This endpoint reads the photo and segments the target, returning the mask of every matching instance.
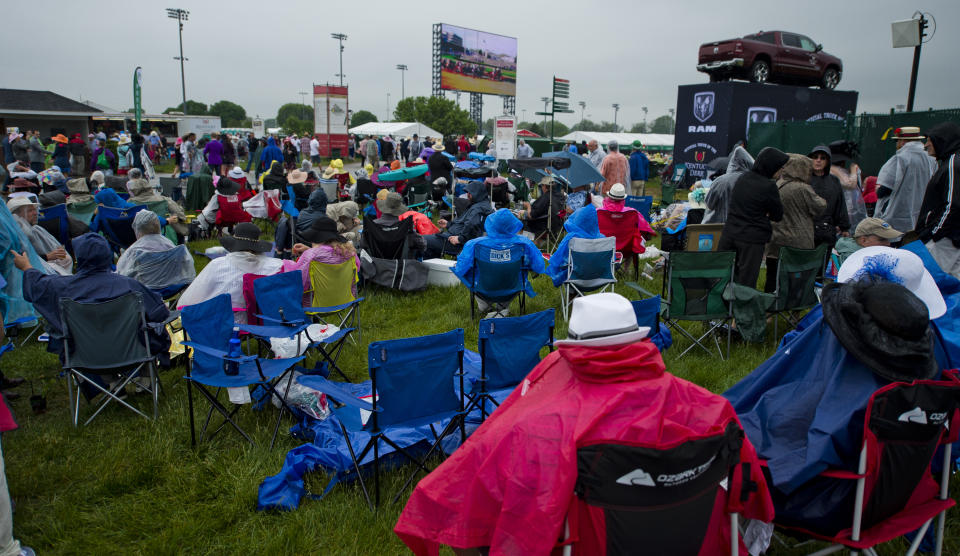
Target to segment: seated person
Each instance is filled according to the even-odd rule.
[[[287,181],[282,161],[273,160],[268,171],[261,176],[261,183],[264,190],[273,189],[280,190],[283,196],[286,190]]]
[[[39,173],[37,177],[44,192],[57,191],[67,192],[66,185],[66,179],[59,166],[55,165]]]
[[[41,208],[48,208],[67,203],[67,199],[64,194],[58,190],[48,192],[37,195]],[[89,226],[80,220],[68,214],[68,221],[69,235],[71,239],[84,234],[90,231]],[[44,226],[51,235],[55,234],[53,226]]]
[[[840,265],[854,252],[864,247],[877,246],[890,246],[892,242],[903,236],[903,232],[895,230],[886,222],[879,218],[869,217],[862,220],[857,226],[852,237],[839,237],[833,249],[830,263],[833,267],[827,274],[835,276]]]
[[[855,472],[860,455],[865,407],[872,393],[891,382],[938,378],[945,364],[937,362],[937,354],[947,351],[929,323],[945,314],[947,305],[935,282],[917,255],[905,250],[878,246],[859,249],[842,264],[837,281],[823,288],[821,313],[763,364],[724,394],[738,412],[748,438],[758,447],[759,456],[767,462],[778,523],[796,525],[831,536],[850,521],[856,482],[817,476],[830,467]]]
[[[614,184],[603,199],[601,209],[613,212],[639,212],[633,208],[625,205],[626,195],[625,187],[621,184]],[[644,239],[648,240],[657,234],[646,220],[646,218],[638,213],[638,228]]]
[[[428,245],[424,253],[424,258],[437,258],[443,253],[459,253],[465,242],[480,236],[483,232],[481,225],[484,218],[493,212],[488,196],[487,188],[481,182],[471,181],[467,186],[467,193],[470,204],[467,210],[450,222],[444,219],[438,220],[438,227],[445,231],[423,237]]]
[[[107,187],[102,187],[94,196],[94,198],[98,204],[106,207],[124,209],[134,208],[134,205],[123,199],[113,188]]]
[[[113,253],[107,240],[95,233],[88,233],[72,241],[77,260],[77,273],[72,276],[46,275],[32,266],[26,253],[13,253],[15,266],[24,272],[23,285],[24,298],[45,318],[50,336],[48,351],[62,355],[62,325],[60,319],[59,299],[65,298],[80,302],[101,302],[114,299],[130,292],[138,292],[142,294],[147,323],[162,323],[169,315],[169,311],[161,298],[138,281],[111,272]],[[150,328],[148,334],[151,352],[159,355],[161,364],[169,364],[168,353],[170,338],[162,327],[158,330]]]
[[[159,257],[151,254],[168,252],[177,248],[170,240],[161,234],[160,222],[156,214],[148,210],[142,210],[135,215],[132,226],[137,239],[133,244],[122,253],[117,263],[117,273],[137,280],[152,290],[159,291],[167,287],[190,283],[196,275],[193,259],[188,250],[183,248],[167,257]]]
[[[228,179],[220,179],[213,194],[197,219],[201,229],[208,230],[214,226],[218,228],[232,226],[239,223],[251,222],[252,216],[243,209],[243,202],[251,198],[253,194],[250,190],[235,181]]]
[[[311,228],[314,221],[322,216],[327,216],[327,209],[329,200],[323,189],[319,188],[311,192],[305,209],[301,210],[296,222],[296,228],[298,233]]]
[[[554,232],[562,227],[562,220],[558,214],[565,211],[566,203],[563,188],[553,177],[548,175],[543,177],[539,183],[539,195],[532,204],[528,202],[523,203],[524,209],[518,212],[518,216],[524,221],[524,227],[536,236],[538,236],[547,230],[548,224]]]
[[[222,179],[228,179],[234,182],[242,189],[250,189],[246,174],[239,166],[234,166]]]
[[[19,226],[24,237],[28,239],[38,254],[46,263],[46,271],[63,275],[73,274],[73,260],[59,240],[52,235],[45,229],[37,224],[39,215],[38,204],[31,197],[17,196],[10,199],[7,203],[7,208],[13,216],[14,220]]]
[[[486,217],[484,224],[486,235],[467,241],[457,258],[453,271],[468,288],[472,288],[475,271],[474,264],[475,248],[479,245],[498,250],[505,250],[517,245],[523,246],[526,269],[538,274],[545,273],[545,264],[542,254],[533,241],[519,234],[523,226],[509,209],[501,209]],[[495,310],[488,317],[508,314],[509,302],[494,303]],[[525,278],[524,290],[527,296],[532,297],[536,295],[529,281]],[[477,301],[479,310],[483,312],[492,306],[478,296]]]
[[[295,198],[292,201],[296,209],[301,210],[305,209],[308,204],[309,191],[304,184],[308,178],[308,173],[298,169],[290,172],[287,176],[287,181],[293,189]],[[285,186],[281,192],[281,199],[286,199],[289,197]]]
[[[178,308],[200,303],[223,293],[230,294],[236,322],[246,324],[246,304],[243,296],[242,283],[243,274],[270,275],[279,272],[282,267],[282,260],[268,256],[274,245],[267,241],[260,240],[261,230],[256,224],[248,222],[238,224],[234,227],[233,235],[223,235],[219,241],[228,252],[225,256],[214,259],[201,271],[180,298]]]
[[[374,223],[383,227],[397,226],[400,221],[400,216],[408,211],[407,207],[403,202],[401,194],[394,192],[389,192],[384,199],[376,201],[377,207],[381,213],[380,217],[374,220]],[[407,241],[408,247],[411,253],[411,258],[415,258],[426,249],[426,243],[423,237],[416,231],[415,226],[411,226]]]
[[[353,244],[337,232],[337,225],[333,220],[325,216],[321,216],[313,220],[311,228],[302,232],[300,236],[310,244],[296,243],[292,249],[296,261],[287,260],[283,261],[283,271],[301,270],[303,278],[304,292],[311,290],[309,270],[310,263],[314,261],[326,264],[339,264],[351,259],[354,260],[359,271],[360,262]],[[356,283],[352,288],[356,296]],[[309,303],[309,299],[305,295],[305,302]]]
[[[106,177],[102,170],[98,170],[94,172],[89,176],[90,183],[89,192],[95,193],[100,191],[105,187]]]
[[[150,182],[142,177],[142,172],[136,168],[132,168],[128,174],[129,180],[127,187],[131,195],[129,202],[135,205],[150,205],[154,203],[166,202],[166,212],[165,219],[167,224],[173,227],[178,237],[183,238],[188,236],[189,231],[184,213],[180,205],[168,197],[162,196]]]
[[[34,183],[34,185],[39,185],[38,175],[35,171],[31,169],[27,163],[18,161],[13,161],[7,165],[7,170],[8,178],[10,181],[20,178]]]
[[[606,535],[651,524],[618,522],[605,528],[603,509],[586,507],[576,493],[579,449],[600,443],[631,446],[672,445],[695,439],[723,435],[729,425],[737,424],[737,416],[728,401],[694,384],[667,373],[658,349],[644,337],[649,330],[638,326],[630,301],[616,293],[598,293],[574,300],[567,339],[555,342],[556,350],[548,354],[463,446],[416,485],[393,531],[416,554],[436,554],[440,544],[450,545],[459,554],[549,554],[556,548],[570,510],[581,519],[570,520],[574,554],[607,554]],[[730,473],[729,489],[745,495],[729,498],[719,486],[712,502],[713,508],[742,512],[745,517],[769,522],[773,517],[768,493],[753,446],[746,439],[732,456],[745,473]],[[715,519],[702,531],[704,554],[730,552],[729,520]],[[616,469],[610,469],[603,479],[615,488]],[[614,546],[637,546],[622,538]]]
[[[568,268],[569,241],[574,238],[595,239],[606,237],[599,232],[596,208],[590,203],[575,212],[565,220],[564,227],[566,234],[550,257],[547,272],[555,286],[559,286],[567,280]]]
[[[359,239],[360,233],[362,229],[362,221],[359,216],[360,209],[357,203],[353,201],[343,201],[338,203],[328,204],[325,211],[327,216],[332,219],[337,223],[337,231],[349,241],[356,243]]]
[[[81,204],[85,204],[95,200],[91,192],[91,188],[96,186],[96,182],[86,178],[73,178],[67,182],[68,196],[66,200],[67,205]]]
[[[572,189],[568,194],[566,200],[566,210],[569,215],[576,211],[585,206],[593,204],[593,197],[589,190],[589,184],[583,184]]]

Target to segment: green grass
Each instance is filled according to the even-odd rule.
[[[183,368],[163,372],[159,421],[152,423],[114,406],[86,428],[75,429],[70,425],[65,380],[59,377],[58,360],[35,341],[6,355],[2,361],[7,375],[29,377],[35,389],[46,388],[49,407],[45,414],[33,416],[28,405],[29,386],[19,388],[24,397],[11,403],[21,427],[3,436],[3,452],[11,495],[15,502],[14,535],[43,554],[95,554],[120,552],[138,554],[308,554],[400,554],[406,551],[391,530],[403,506],[386,504],[375,514],[367,510],[357,486],[338,486],[322,501],[305,499],[297,512],[255,512],[259,481],[279,471],[287,451],[300,443],[281,434],[274,449],[267,448],[275,414],[273,408],[261,413],[242,408],[239,421],[259,444],[250,446],[230,430],[192,450]],[[362,308],[362,343],[348,345],[340,362],[353,381],[366,379],[366,345],[371,341],[441,332],[463,326],[468,348],[476,349],[477,320],[470,321],[467,291],[459,286],[406,294],[367,288]],[[774,351],[773,339],[761,345],[734,343],[732,357],[725,361],[702,353],[692,353],[677,362],[676,356],[687,344],[675,337],[676,345],[664,354],[668,371],[720,393],[750,372]],[[533,278],[537,297],[528,300],[528,312],[556,307],[559,322],[559,293],[545,276]],[[960,531],[953,511],[945,554],[960,553]],[[320,493],[327,480],[321,472],[307,476],[307,488]],[[775,546],[770,554],[799,554],[797,550]],[[207,240],[190,246],[200,251],[216,242]],[[631,289],[618,285],[617,292],[636,299]],[[565,336],[565,323],[557,322],[557,337]],[[147,396],[135,396],[141,407],[148,407]],[[643,285],[659,292],[659,279]],[[396,489],[400,473],[388,477]],[[199,257],[198,268],[207,260]]]

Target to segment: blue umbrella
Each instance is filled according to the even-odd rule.
[[[575,188],[584,185],[604,181],[603,175],[584,157],[564,150],[564,151],[544,153],[543,158],[566,158],[571,161],[570,166],[564,169],[553,169],[552,172],[562,176],[569,182],[570,187]]]
[[[468,160],[464,160],[456,163],[455,166],[457,168],[477,168],[480,166],[476,162]]]
[[[379,181],[398,181],[421,176],[427,173],[428,169],[427,164],[419,164],[411,167],[406,167],[383,173],[378,176]]]
[[[468,154],[468,158],[472,160],[478,160],[484,162],[492,162],[496,160],[496,158],[492,156],[476,152],[472,152]]]

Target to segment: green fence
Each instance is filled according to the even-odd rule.
[[[787,152],[808,153],[814,146],[841,139],[856,141],[860,149],[859,164],[866,175],[877,175],[882,165],[896,152],[896,142],[889,138],[894,128],[910,126],[918,127],[923,131],[945,121],[951,121],[960,124],[960,108],[915,112],[893,112],[886,114],[849,114],[845,121],[821,121],[813,122],[791,121],[751,124],[747,149],[754,155],[765,146],[773,146]],[[882,139],[886,133],[887,139]]]

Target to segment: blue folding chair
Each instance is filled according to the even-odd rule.
[[[466,438],[463,418],[465,414],[463,361],[464,351],[464,329],[457,329],[444,333],[419,337],[372,342],[368,348],[368,361],[372,390],[371,403],[357,398],[354,394],[319,375],[298,376],[299,383],[325,393],[329,399],[347,445],[366,500],[372,511],[380,503],[380,444],[385,443],[415,465],[415,469],[394,498],[394,503],[421,471],[430,472],[425,463],[439,447],[442,440],[459,427],[461,444]],[[402,447],[390,437],[392,427],[420,427],[428,425],[433,433],[435,440],[422,458],[416,457],[408,447]],[[375,502],[371,500],[358,464],[373,450]],[[359,453],[354,452],[348,432],[362,432],[370,434],[370,439]],[[435,425],[448,420],[446,427],[437,435]],[[370,418],[364,422],[366,411]]]
[[[507,389],[512,389],[523,380],[526,376],[541,360],[540,352],[545,345],[552,351],[553,347],[555,319],[555,310],[551,308],[543,311],[524,316],[481,320],[479,324],[478,347],[481,358],[481,373],[477,387],[472,395],[467,412],[478,406],[481,411],[481,422],[485,421],[487,414],[487,400],[498,406],[500,405],[490,392]]]
[[[299,351],[301,338],[300,333],[306,336],[306,349],[315,349],[329,366],[331,371],[339,373],[345,380],[349,380],[336,363],[348,335],[356,328],[342,327],[335,333],[325,338],[315,340],[309,336],[307,329],[312,322],[302,306],[303,287],[301,271],[292,271],[258,278],[253,283],[255,299],[260,312],[257,316],[264,321],[265,325],[239,325],[241,329],[255,335],[258,339],[268,340],[272,337],[297,338]]]
[[[286,376],[288,389],[293,377],[291,370],[303,357],[280,359],[263,359],[253,355],[234,357],[227,355],[234,325],[230,294],[221,294],[205,302],[184,307],[181,312],[181,322],[189,340],[182,344],[193,349],[185,378],[188,382],[188,401],[191,429],[191,446],[196,444],[192,390],[195,386],[211,405],[200,435],[200,443],[204,437],[215,409],[225,418],[211,437],[229,424],[249,442],[253,445],[253,440],[233,419],[241,405],[237,405],[229,412],[218,399],[222,388],[247,388],[253,385],[259,385],[265,388],[268,396],[274,395],[281,400],[281,408],[278,415],[271,442],[271,449],[274,444],[284,410],[294,414],[284,398],[277,393],[274,386]],[[239,367],[237,375],[227,375],[225,371],[229,362],[237,363]],[[212,393],[208,388],[217,390]]]
[[[61,204],[41,209],[37,223],[49,231],[50,227],[54,227],[57,232],[53,234],[62,246],[72,253],[72,246],[69,233],[69,219],[65,204]]]
[[[137,212],[148,209],[147,205],[138,205],[128,209],[102,206],[98,207],[97,213],[91,225],[91,230],[100,232],[108,241],[113,251],[119,255],[122,249],[127,248],[137,240],[132,227],[133,220]]]
[[[564,320],[568,320],[572,300],[571,289],[576,296],[582,296],[589,292],[601,292],[613,286],[617,281],[615,275],[616,249],[616,237],[611,236],[597,239],[573,238],[567,243],[569,250],[567,272],[567,278],[561,286],[561,300]]]
[[[471,320],[475,315],[475,304],[478,297],[492,305],[496,303],[508,303],[518,296],[521,314],[525,311],[525,288],[527,284],[527,268],[523,245],[512,245],[505,249],[495,249],[485,245],[477,245],[474,249],[474,259],[473,274],[470,287],[470,300]],[[502,310],[493,309],[498,314],[502,314]]]
[[[657,346],[658,350],[662,352],[672,345],[672,334],[666,326],[661,326],[660,320],[661,306],[661,297],[658,295],[643,299],[631,301],[637,320],[638,325],[642,327],[649,327],[650,330],[647,337]]]
[[[650,212],[652,208],[653,200],[653,196],[639,196],[627,195],[625,201],[625,206],[636,209],[648,223],[650,219]]]

